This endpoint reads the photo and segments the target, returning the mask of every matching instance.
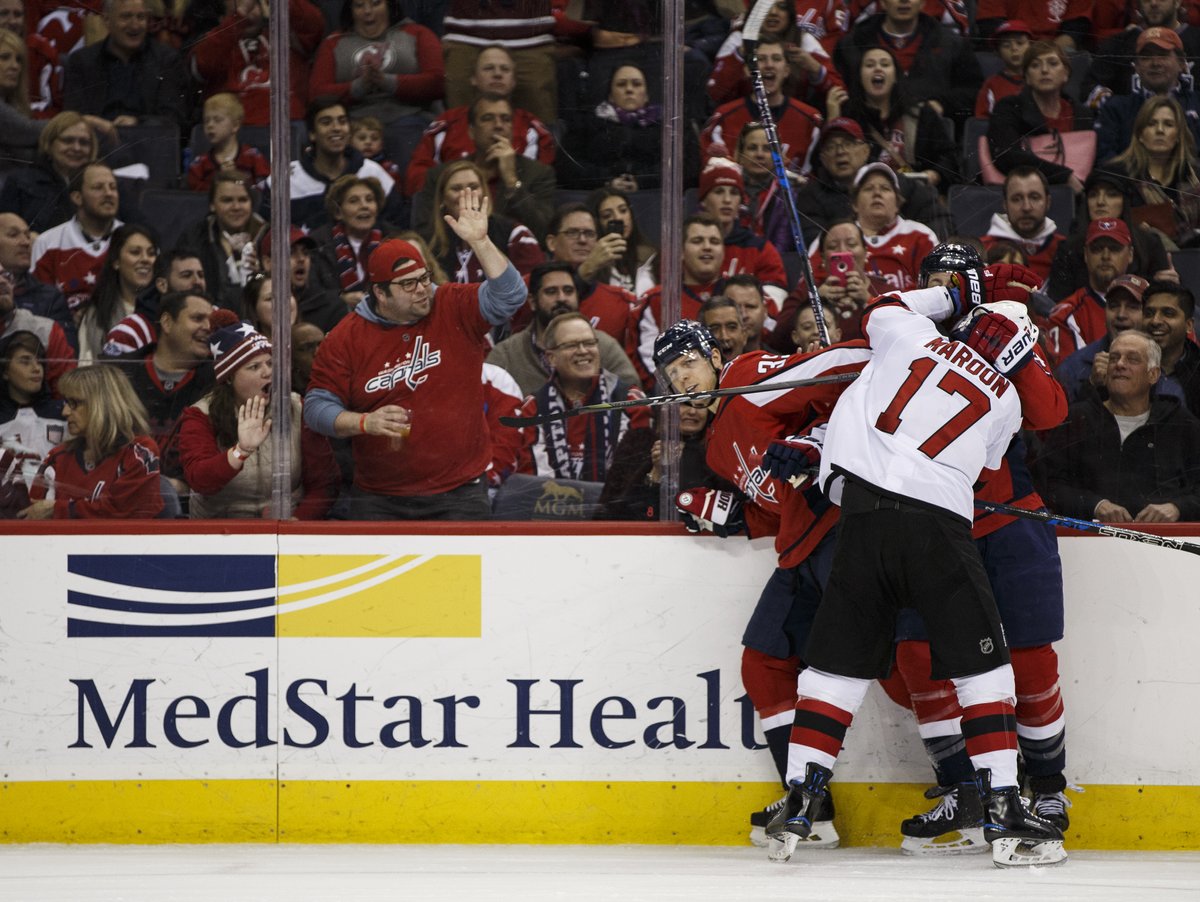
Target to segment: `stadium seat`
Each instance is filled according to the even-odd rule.
[[[105,155],[106,161],[115,169],[135,163],[145,164],[149,172],[148,186],[160,188],[174,187],[178,182],[181,170],[181,148],[179,128],[175,124],[161,125],[122,126],[118,129],[119,143],[111,153]]]
[[[970,183],[978,182],[981,170],[979,155],[979,139],[986,137],[989,124],[989,119],[973,117],[965,121],[962,145],[962,175],[965,182]]]
[[[984,80],[1001,72],[1004,67],[1003,60],[995,52],[981,51],[976,51],[975,55],[979,63]]]
[[[142,221],[153,228],[158,238],[160,250],[169,250],[174,248],[180,236],[187,227],[206,216],[209,210],[208,196],[204,193],[177,189],[159,189],[149,188],[141,193],[138,205]]]
[[[1002,211],[1002,186],[954,185],[949,190],[949,204],[954,233],[971,237],[979,237],[987,233],[992,215]],[[1054,221],[1060,233],[1067,234],[1072,227],[1074,215],[1074,195],[1068,185],[1057,185],[1050,188],[1050,216]]]
[[[1189,248],[1171,252],[1170,256],[1174,267],[1179,274],[1181,284],[1195,292],[1200,289],[1200,248]]]

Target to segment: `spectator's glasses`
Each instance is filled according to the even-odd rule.
[[[568,353],[573,353],[579,350],[585,350],[589,351],[597,349],[599,345],[598,339],[594,339],[581,340],[559,344],[546,350],[553,351],[560,351]]]
[[[831,139],[822,144],[820,154],[833,154],[843,152],[848,152],[863,143],[856,140],[833,140]]]
[[[64,408],[78,409],[86,405],[86,400],[81,398],[64,397],[63,402]]]
[[[392,280],[387,284],[399,286],[401,290],[407,293],[412,293],[419,287],[428,287],[431,283],[431,274],[427,272],[420,276],[406,279]]]
[[[555,234],[561,235],[572,241],[581,240],[593,240],[598,237],[598,233],[593,229],[570,228],[562,230]]]

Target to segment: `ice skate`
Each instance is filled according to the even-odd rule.
[[[938,787],[931,797],[939,799],[938,804],[928,812],[906,819],[900,827],[904,837],[901,847],[902,853],[914,855],[937,855],[968,854],[986,851],[989,847],[983,836],[983,814],[977,785],[973,781],[949,787]]]
[[[1066,859],[1067,854],[1063,846],[1063,834],[1055,825],[1030,812],[1016,786],[993,789],[990,784],[990,772],[985,768],[978,771],[979,789],[984,814],[983,823],[984,839],[991,844],[993,863],[998,867],[1016,867],[1058,864]]]
[[[774,842],[768,854],[769,860],[788,861],[799,843],[813,834],[816,820],[829,793],[827,785],[832,773],[829,769],[810,762],[803,782],[793,780],[783,804],[775,813],[766,827],[766,836]]]
[[[1061,773],[1050,776],[1034,777],[1029,778],[1030,807],[1036,815],[1052,824],[1065,834],[1070,822],[1066,810],[1072,803],[1065,797],[1066,781]]]
[[[832,790],[828,790],[816,811],[810,835],[796,845],[799,849],[832,849],[838,846],[840,839],[833,822],[835,811]],[[764,848],[771,848],[779,845],[778,841],[770,840],[766,833],[766,828],[772,818],[785,804],[787,795],[759,810],[752,812],[750,816],[750,840],[753,845]]]

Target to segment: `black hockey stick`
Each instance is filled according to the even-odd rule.
[[[806,282],[808,299],[813,311],[820,344],[827,348],[831,343],[824,317],[823,303],[819,295],[803,237],[800,216],[788,178],[782,150],[756,55],[760,31],[763,22],[777,0],[756,0],[743,26],[743,58],[750,75],[761,122],[773,162],[775,177],[787,209],[795,247],[801,261],[802,275]]]
[[[1047,512],[1022,509],[1007,504],[976,499],[975,506],[989,512],[1009,515],[1083,531],[1092,531],[1103,535],[1187,552],[1200,555],[1200,544],[1193,543],[1097,522],[1071,518]]]
[[[577,416],[608,412],[636,407],[654,407],[686,402],[710,400],[724,397],[772,391],[780,391],[811,386],[852,381],[859,375],[856,371],[823,375],[807,379],[779,382],[771,382],[726,388],[718,388],[708,391],[655,396],[611,402],[604,402],[572,408],[558,412],[525,417],[501,416],[498,421],[503,425],[517,428],[541,425]]]

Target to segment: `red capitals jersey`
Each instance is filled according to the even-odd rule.
[[[350,411],[366,413],[387,405],[399,405],[413,412],[412,432],[397,448],[388,436],[359,435],[352,438],[356,485],[367,492],[395,496],[417,496],[443,493],[484,475],[492,458],[481,377],[490,325],[479,312],[479,285],[449,284],[437,285],[430,314],[412,325],[385,325],[367,320],[358,310],[342,319],[325,339],[315,358],[309,389],[329,390]]]
[[[1038,431],[1049,429],[1058,425],[1066,418],[1068,407],[1065,391],[1054,377],[1039,350],[1035,347],[1033,360],[1012,376],[1011,381],[1021,400],[1023,428]],[[1003,503],[1027,510],[1036,510],[1045,506],[1034,485],[1025,460],[1026,447],[1018,435],[1010,445],[999,468],[995,470],[984,470],[976,484],[975,495],[977,499]],[[1015,517],[976,509],[972,537],[979,539],[1014,521]]]
[[[868,254],[867,273],[874,281],[880,281],[888,286],[889,291],[907,291],[916,287],[921,260],[939,243],[936,233],[921,223],[900,217],[886,233],[866,237]],[[809,253],[815,279],[819,284],[829,277],[818,246],[815,241]]]
[[[653,359],[654,342],[660,332],[672,323],[664,321],[661,308],[661,286],[655,286],[643,295],[633,316],[636,326],[631,332],[631,341],[635,344],[626,347],[626,351],[638,372],[647,391],[653,391],[655,383],[655,367]],[[704,285],[684,285],[681,292],[680,319],[698,319],[700,305],[712,296],[714,284]]]
[[[979,0],[975,18],[977,22],[989,19],[1010,20],[1021,20],[1033,30],[1032,41],[1052,41],[1061,33],[1062,24],[1072,20],[1083,19],[1090,23],[1093,0]]]
[[[974,115],[979,118],[989,118],[997,102],[1002,99],[1018,94],[1024,86],[1023,80],[1019,77],[1013,77],[1002,71],[991,76],[985,80],[977,96]]]
[[[518,384],[506,370],[494,364],[484,363],[482,373],[486,416],[490,437],[492,460],[487,473],[489,486],[497,488],[511,475],[526,464],[529,427],[522,429],[509,427],[500,423],[500,416],[519,416],[523,401],[523,395]]]
[[[425,182],[427,172],[432,168],[443,163],[475,156],[476,148],[469,134],[468,107],[462,106],[447,111],[435,119],[426,129],[412,153],[404,183],[404,194],[413,196],[419,193]],[[555,141],[553,135],[542,121],[524,109],[514,108],[512,112],[513,120],[512,146],[516,154],[552,166],[555,158]]]
[[[155,518],[162,511],[163,505],[159,482],[159,454],[155,442],[149,436],[136,436],[133,440],[94,466],[89,467],[82,458],[82,451],[75,452],[66,444],[58,446],[49,453],[30,492],[31,501],[47,498],[48,486],[54,489],[54,519],[82,519]]]
[[[84,234],[77,218],[73,217],[65,222],[41,233],[35,241],[32,249],[31,270],[35,278],[43,283],[54,284],[69,300],[80,295],[89,296],[96,286],[100,271],[106,258],[112,230],[124,224],[115,219],[108,234],[94,239]],[[72,302],[72,309],[79,305]]]
[[[811,106],[790,98],[775,113],[777,131],[786,165],[797,172],[806,173],[810,168],[810,156],[819,136],[823,120],[821,114]],[[700,136],[702,159],[714,156],[734,158],[739,133],[746,124],[760,119],[757,105],[751,96],[725,104],[718,108],[706,125]]]
[[[1048,317],[1048,326],[1046,333],[1051,364],[1056,367],[1070,355],[1084,346],[1103,337],[1106,333],[1105,302],[1086,286],[1074,292],[1053,308]]]
[[[826,421],[848,382],[820,385],[722,398],[708,432],[706,463],[715,474],[733,483],[746,496],[745,515],[750,536],[775,535],[780,567],[793,567],[807,557],[837,520],[837,508],[816,490],[799,491],[770,477],[761,467],[762,456],[773,439],[803,432]],[[872,354],[865,342],[849,342],[811,353],[785,356],[759,352],[744,353],[725,367],[719,383],[722,388],[794,381],[822,375],[861,371]]]
[[[756,276],[763,285],[763,292],[770,316],[776,316],[787,294],[787,274],[778,250],[770,242],[743,226],[736,225],[725,239],[721,278],[741,274],[748,274]]]

